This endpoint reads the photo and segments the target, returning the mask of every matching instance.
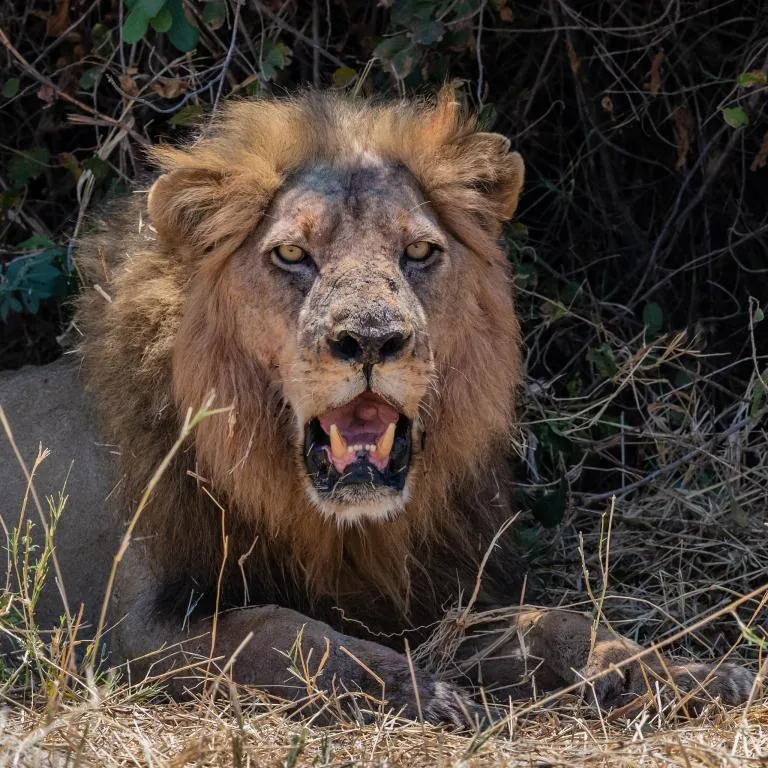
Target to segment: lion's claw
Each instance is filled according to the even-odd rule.
[[[480,710],[461,689],[447,682],[437,681],[434,685],[433,694],[424,707],[424,717],[427,722],[438,724],[443,723],[449,723],[461,728],[475,725],[480,718]]]

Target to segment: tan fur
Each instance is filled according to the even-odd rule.
[[[162,643],[183,642],[197,654],[207,646],[186,643],[178,613],[193,597],[215,593],[227,538],[221,606],[256,606],[223,615],[216,649],[231,653],[250,627],[259,631],[238,660],[238,680],[283,688],[284,661],[272,655],[276,646],[289,647],[299,628],[320,659],[325,636],[354,650],[389,682],[390,697],[414,711],[407,660],[381,645],[339,634],[325,623],[397,646],[403,630],[427,626],[474,584],[478,565],[498,527],[508,518],[514,395],[521,378],[520,334],[504,254],[496,244],[502,223],[513,215],[523,183],[523,162],[502,136],[478,132],[473,118],[462,113],[449,89],[432,102],[379,103],[311,92],[279,101],[231,103],[199,139],[185,148],[157,147],[150,154],[163,172],[146,192],[112,209],[104,228],[83,241],[78,263],[89,284],[77,310],[86,374],[111,438],[119,445],[127,516],[174,442],[187,410],[197,411],[212,390],[229,412],[204,419],[163,476],[143,517],[117,596],[118,612],[130,616],[118,629],[122,656],[141,656]],[[352,399],[368,386],[413,421],[415,438],[411,468],[403,496],[345,510],[315,497],[300,463],[304,422]],[[396,326],[409,341],[404,355],[369,370],[335,360],[328,339],[348,324]],[[272,245],[306,239],[323,254],[314,283],[300,290],[264,256]],[[515,599],[512,588],[520,567],[504,539],[489,563],[478,605]],[[425,279],[401,270],[397,258],[410,242],[428,237],[443,246],[445,257]],[[552,664],[587,666],[590,647],[582,626],[573,638],[558,634]],[[425,707],[438,719],[457,719],[452,689],[423,676]],[[361,672],[336,652],[325,674],[357,682]],[[207,618],[192,619],[190,634],[209,632]]]

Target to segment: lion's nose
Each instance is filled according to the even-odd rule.
[[[398,330],[386,332],[378,332],[374,330],[365,333],[343,330],[327,340],[332,355],[337,359],[347,362],[359,362],[371,365],[381,363],[393,361],[402,356],[412,338],[412,333]]]

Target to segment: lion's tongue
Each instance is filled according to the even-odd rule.
[[[319,418],[322,428],[329,436],[328,455],[338,472],[343,472],[347,466],[357,460],[359,451],[365,451],[369,461],[382,472],[387,466],[393,443],[396,425],[399,416],[398,411],[372,393],[364,393],[346,405],[327,412]]]

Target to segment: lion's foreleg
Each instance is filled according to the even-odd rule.
[[[113,614],[117,622],[113,630],[113,649],[117,660],[123,661],[133,683],[144,679],[166,682],[173,697],[181,698],[202,689],[204,682],[220,675],[237,683],[255,687],[272,695],[317,709],[327,703],[332,709],[339,702],[348,711],[394,711],[414,720],[421,714],[428,721],[464,724],[472,706],[458,689],[409,664],[405,656],[379,644],[344,635],[323,622],[274,604],[221,612],[214,622],[212,617],[190,619],[160,609],[157,599],[161,584],[153,578],[139,551],[128,557],[117,583]]]
[[[584,614],[561,610],[524,609],[502,625],[498,624],[470,639],[464,655],[464,666],[471,677],[498,695],[516,698],[542,694],[578,684],[585,698],[603,708],[622,706],[647,692],[654,693],[657,685],[667,693],[693,693],[688,702],[694,712],[704,703],[718,697],[728,704],[742,703],[749,695],[755,677],[751,672],[734,664],[675,664],[658,652],[645,653],[635,660],[628,661],[643,651],[639,645],[601,625],[596,627],[592,618]]]

